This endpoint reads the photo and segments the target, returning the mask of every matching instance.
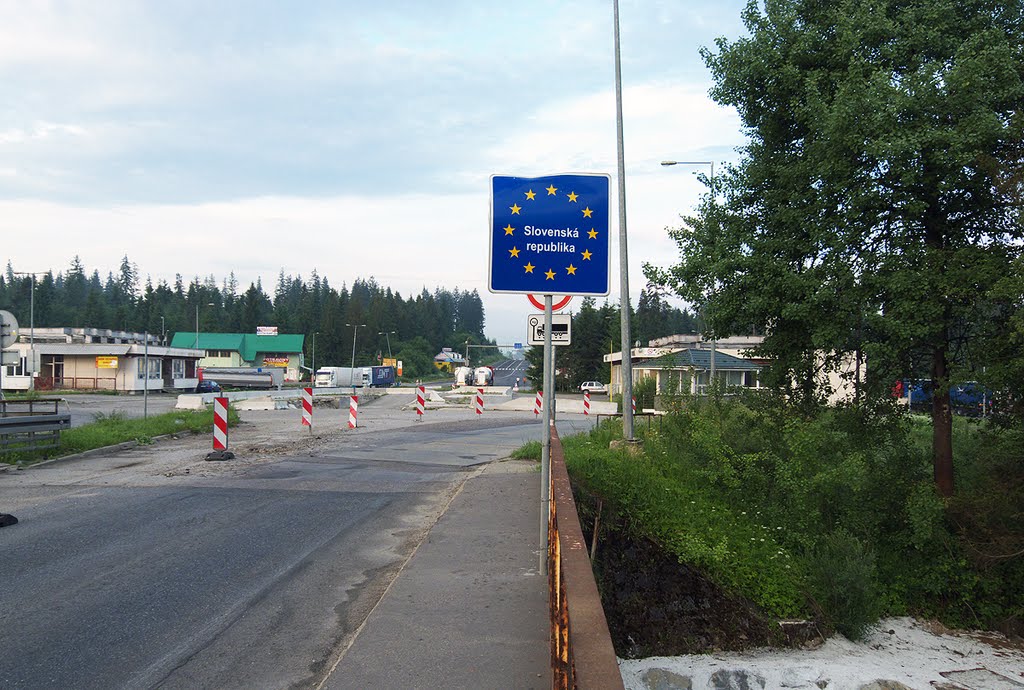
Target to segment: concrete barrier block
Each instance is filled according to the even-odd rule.
[[[184,394],[179,395],[174,409],[191,410],[200,410],[204,408],[203,396],[200,394]]]

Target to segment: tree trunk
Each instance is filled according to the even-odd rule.
[[[952,425],[950,405],[950,392],[947,367],[947,355],[945,346],[935,348],[932,355],[931,378],[933,387],[932,396],[933,448],[934,477],[940,496],[951,497],[954,489],[953,478]]]

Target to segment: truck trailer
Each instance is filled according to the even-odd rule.
[[[245,367],[208,367],[200,369],[200,380],[213,380],[222,386],[242,388],[265,389],[276,388],[281,390],[284,380],[285,369],[276,367],[249,368]]]
[[[369,385],[369,374],[366,367],[322,367],[317,369],[314,385],[319,388],[358,387]]]
[[[369,385],[373,387],[389,387],[395,384],[396,378],[396,367],[387,365],[385,366],[376,366],[368,367],[371,372]]]
[[[314,383],[315,387],[331,388],[342,387],[388,387],[394,385],[396,378],[396,368],[392,366],[371,366],[367,367],[322,367],[317,370]]]

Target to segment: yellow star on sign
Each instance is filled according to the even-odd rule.
[[[514,232],[515,227],[513,227],[509,224],[504,228],[506,236],[507,235],[512,235]]]
[[[548,195],[555,195],[557,188],[553,186],[553,184],[546,188]]]
[[[518,214],[521,209],[517,204],[512,204],[514,205],[510,207],[512,214]]]
[[[588,237],[591,239],[596,239],[598,234],[593,228],[588,232]]]
[[[513,247],[510,251],[511,258],[518,257],[520,250],[516,249],[518,248]]]
[[[536,193],[531,190],[530,190],[525,193],[526,198],[530,200],[534,200]]]
[[[550,269],[545,273],[547,281],[548,280],[553,280],[555,276],[555,272]]]
[[[535,266],[528,262],[529,263],[524,266],[526,274],[527,273],[532,273]]]
[[[592,254],[589,250],[585,250],[582,254],[582,258],[585,260],[590,260]]]
[[[583,216],[589,218],[592,214],[592,210],[588,207],[583,210]]]
[[[577,196],[578,196],[575,192],[571,192],[567,195],[568,197],[570,202],[576,202],[577,200]]]
[[[567,267],[567,274],[572,275],[574,275],[576,271],[576,267],[571,264]]]

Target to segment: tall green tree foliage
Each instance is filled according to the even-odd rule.
[[[722,336],[757,329],[767,335],[761,353],[772,359],[775,382],[796,381],[796,396],[815,397],[823,375],[850,355],[867,358],[872,374],[866,394],[885,395],[895,379],[923,372],[933,385],[933,448],[936,482],[943,496],[953,491],[949,382],[979,377],[983,367],[1003,365],[997,358],[1020,356],[995,345],[1005,338],[1021,298],[1004,291],[1023,237],[1020,205],[1024,88],[1024,24],[1021,0],[764,0],[763,11],[752,1],[742,15],[750,36],[733,41],[722,39],[703,55],[714,77],[713,98],[738,110],[749,139],[740,162],[717,180],[696,214],[672,234],[681,249],[681,262],[667,272],[649,271],[650,278],[672,285],[682,296],[702,306],[712,331]]]
[[[142,280],[138,267],[124,256],[117,274],[109,273],[105,283],[95,270],[88,279],[82,262],[75,256],[66,272],[36,275],[34,314],[36,327],[89,327],[165,334],[169,340],[175,332],[194,332],[197,323],[201,331],[254,333],[258,325],[276,325],[282,333],[305,333],[306,355],[311,364],[314,333],[317,365],[348,365],[354,353],[357,366],[374,363],[389,350],[404,362],[406,376],[425,376],[433,371],[432,357],[444,347],[460,349],[466,341],[485,345],[483,303],[477,291],[434,289],[408,299],[371,279],[357,279],[350,287],[335,288],[314,270],[307,280],[280,272],[272,297],[266,293],[259,279],[242,291],[233,273],[220,280],[212,275],[186,282],[179,274],[172,285],[164,281]],[[32,284],[30,276],[18,276],[10,262],[0,280],[0,308],[10,310],[28,327]],[[358,334],[350,324],[359,324]]]

